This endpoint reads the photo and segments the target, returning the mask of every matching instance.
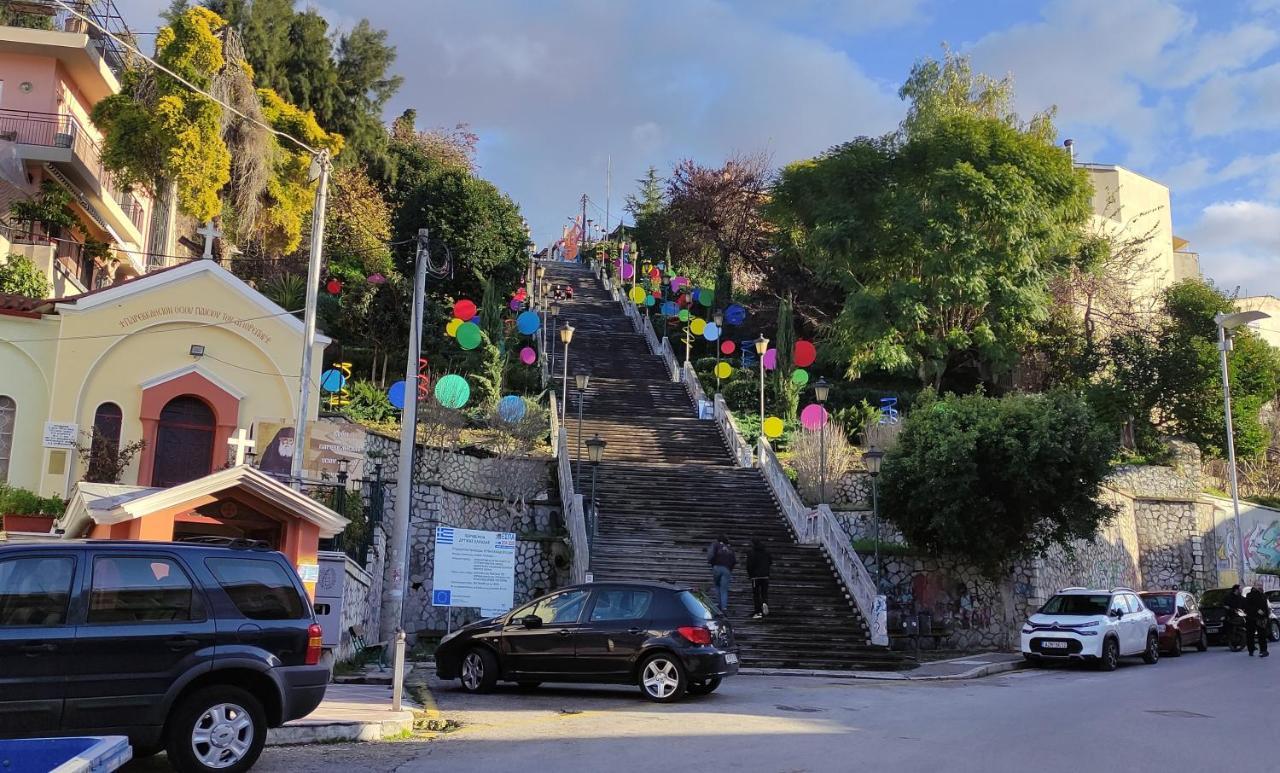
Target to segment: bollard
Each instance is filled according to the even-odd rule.
[[[397,629],[393,645],[393,671],[392,694],[392,711],[398,711],[402,709],[403,688],[405,657],[405,632],[401,629]]]

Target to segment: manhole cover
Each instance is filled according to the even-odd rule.
[[[778,705],[775,707],[780,710],[792,712],[805,713],[819,713],[824,711],[824,709],[800,706]]]
[[[1212,718],[1212,716],[1184,710],[1148,710],[1147,713],[1170,717],[1181,718]]]

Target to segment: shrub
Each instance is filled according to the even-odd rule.
[[[26,257],[18,254],[10,254],[4,264],[0,265],[0,293],[17,295],[33,299],[43,299],[49,296],[51,288],[48,278]]]
[[[828,424],[824,433],[800,429],[792,435],[790,445],[790,459],[792,466],[796,469],[799,493],[808,503],[829,502],[837,484],[845,473],[858,467],[859,452],[849,443],[842,428],[833,421]],[[825,477],[827,484],[827,499],[823,499],[821,487],[823,472],[823,445],[825,445]]]
[[[361,423],[380,424],[397,419],[398,412],[391,403],[386,392],[369,381],[357,380],[349,383],[349,403],[343,407],[342,413],[353,421]]]
[[[42,497],[35,493],[25,489],[0,484],[0,515],[39,515],[60,516],[65,510],[66,502],[58,497]]]

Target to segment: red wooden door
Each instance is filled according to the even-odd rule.
[[[207,404],[193,396],[185,395],[172,399],[161,411],[154,453],[154,468],[151,486],[168,487],[201,477],[212,472],[215,431],[215,417]]]

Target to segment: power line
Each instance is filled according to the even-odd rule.
[[[246,318],[207,323],[197,323],[168,328],[161,330],[148,329],[119,333],[73,336],[59,336],[43,338],[19,339],[0,339],[0,341],[13,344],[20,343],[34,343],[99,339],[110,338],[123,338],[134,336],[165,333],[230,325],[297,314],[300,310],[293,310]]]
[[[157,69],[176,79],[193,91],[220,105],[245,120],[281,138],[286,139],[314,155],[319,155],[320,151],[308,145],[295,137],[272,127],[259,120],[248,115],[196,86],[183,77],[152,59],[131,43],[120,38],[95,20],[77,10],[63,0],[54,0],[55,3],[98,30],[108,38],[132,52]]]

